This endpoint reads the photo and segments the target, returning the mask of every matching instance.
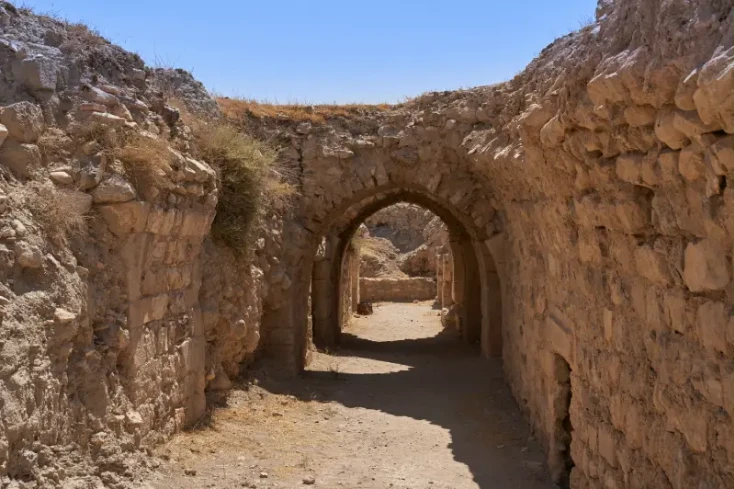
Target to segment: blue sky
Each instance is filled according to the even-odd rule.
[[[366,103],[393,102],[428,91],[462,88],[495,83],[511,78],[554,39],[578,28],[581,23],[594,18],[595,0],[372,0],[25,0],[22,4],[42,13],[53,13],[73,22],[84,22],[114,42],[141,55],[148,64],[180,67],[189,70],[212,91],[223,95],[247,97],[274,102],[331,103],[361,102]]]

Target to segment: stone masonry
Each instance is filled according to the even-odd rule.
[[[220,191],[217,172],[197,155],[190,131],[169,99],[178,98],[189,108],[218,117],[216,106],[201,85],[183,71],[151,71],[139,58],[90,33],[0,2],[0,384],[0,481],[35,480],[40,487],[126,486],[125,478],[144,450],[202,417],[209,393],[225,393],[232,378],[257,355],[295,374],[307,364],[310,344],[335,345],[358,295],[352,238],[367,217],[399,201],[417,205],[439,216],[449,232],[436,292],[465,341],[479,344],[483,356],[500,356],[514,395],[546,449],[553,478],[574,488],[726,488],[734,485],[734,322],[732,318],[732,222],[734,207],[734,56],[731,3],[720,0],[599,0],[595,22],[555,41],[511,81],[491,86],[424,95],[387,109],[367,109],[319,120],[241,115],[241,128],[278,145],[287,176],[297,190],[288,212],[270,216],[269,224],[253,237],[252,254],[245,259],[208,238]],[[144,179],[109,150],[111,139],[146,141],[153,151]],[[50,208],[83,217],[80,233],[67,232]]]

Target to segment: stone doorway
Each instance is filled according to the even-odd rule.
[[[307,327],[306,341],[312,340],[317,347],[330,348],[339,344],[341,332],[349,322],[352,312],[359,301],[359,267],[354,244],[359,238],[360,225],[372,215],[397,203],[408,203],[429,210],[443,221],[448,235],[446,253],[442,258],[444,274],[439,278],[443,282],[447,275],[451,280],[436,296],[440,306],[449,309],[447,320],[459,331],[463,340],[468,343],[479,345],[484,356],[500,356],[502,349],[502,305],[499,271],[487,243],[476,239],[470,225],[463,221],[459,211],[433,197],[404,189],[398,189],[389,193],[376,195],[356,203],[335,219],[322,236],[314,257],[310,290],[310,316]],[[308,362],[308,353],[305,353],[304,364]]]

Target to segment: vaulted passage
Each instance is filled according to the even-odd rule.
[[[312,339],[317,346],[329,348],[339,344],[342,330],[348,325],[359,291],[358,272],[355,272],[355,253],[352,247],[354,236],[361,224],[374,213],[398,202],[408,202],[424,207],[440,217],[448,229],[451,254],[452,281],[445,295],[445,303],[451,306],[451,321],[465,343],[480,345],[483,356],[500,356],[502,348],[502,312],[500,282],[494,259],[484,243],[478,240],[476,231],[456,208],[436,197],[405,188],[398,188],[387,192],[377,192],[350,205],[345,212],[335,217],[326,227],[314,257],[311,290],[311,317]]]

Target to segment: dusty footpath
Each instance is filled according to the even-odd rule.
[[[552,487],[543,464],[544,455],[530,433],[502,377],[500,363],[483,360],[449,332],[443,330],[436,312],[427,303],[377,304],[374,316],[356,318],[343,337],[342,346],[337,352],[317,353],[303,380],[278,381],[259,375],[231,392],[227,406],[214,411],[208,423],[191,432],[180,434],[156,453],[164,460],[147,484],[155,488],[189,488],[288,487],[432,489],[540,489]]]

